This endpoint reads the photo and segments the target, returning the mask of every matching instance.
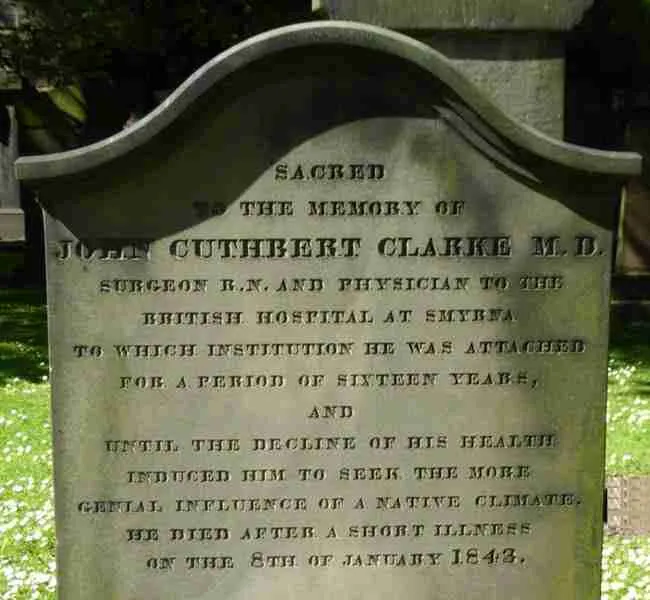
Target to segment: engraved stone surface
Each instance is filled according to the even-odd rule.
[[[638,156],[587,151],[543,137],[500,112],[442,56],[404,36],[368,26],[328,23],[285,28],[247,42],[209,63],[145,120],[120,135],[77,152],[19,160],[17,173],[37,188],[46,216],[60,599],[71,600],[309,598],[354,598],[588,600],[599,598],[609,274],[620,177],[639,170]]]

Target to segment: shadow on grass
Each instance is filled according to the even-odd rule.
[[[610,346],[609,350],[610,362],[617,366],[634,366],[635,370],[630,382],[631,387],[630,392],[638,396],[650,397],[650,322],[644,321],[637,321],[627,322],[617,319],[613,321],[610,336]]]
[[[0,386],[15,378],[34,382],[41,381],[48,373],[47,338],[45,295],[43,291],[23,290],[0,290]]]
[[[637,363],[645,368],[650,368],[650,322],[638,321],[627,322],[617,319],[612,322],[610,337],[610,353],[615,359],[623,361],[627,363]]]

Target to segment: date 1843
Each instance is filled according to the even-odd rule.
[[[483,565],[490,565],[494,566],[501,565],[520,565],[525,563],[525,559],[519,556],[517,552],[514,548],[491,548],[484,550],[477,548],[466,548],[462,549],[454,548],[451,551],[451,565],[458,566],[463,565],[474,566]]]

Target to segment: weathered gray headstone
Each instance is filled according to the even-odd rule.
[[[17,173],[36,187],[46,214],[60,599],[352,598],[593,600],[599,596],[609,275],[616,200],[622,177],[639,170],[639,156],[582,150],[545,137],[504,115],[439,54],[405,36],[369,26],[321,22],[277,30],[244,43],[205,66],[144,121],[104,142],[66,154],[20,159]]]

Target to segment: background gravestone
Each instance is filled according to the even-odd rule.
[[[17,125],[13,108],[3,109],[3,113],[0,117],[0,244],[24,242],[24,216],[20,204],[19,186],[13,171],[13,165],[18,155]]]
[[[543,137],[503,114],[440,55],[408,37],[364,25],[317,23],[268,32],[222,55],[197,72],[156,111],[127,131],[81,150],[18,161],[18,175],[35,186],[45,211],[60,596],[63,600],[153,598],[355,597],[589,599],[598,598],[602,510],[609,270],[620,177],[639,171],[638,156],[588,151]]]
[[[646,477],[614,477],[607,480],[608,499],[607,503],[608,513],[607,529],[611,533],[625,535],[650,535],[650,510],[648,503],[650,488],[650,479]]]
[[[509,114],[545,133],[560,139],[564,137],[563,119],[565,102],[565,34],[578,24],[594,0],[554,0],[542,3],[535,0],[438,0],[434,2],[426,0],[405,3],[399,0],[313,0],[331,19],[359,21],[406,32],[443,53],[499,106]]]
[[[18,126],[13,105],[14,95],[21,86],[20,79],[0,68],[0,98],[7,106],[0,107],[0,252],[14,245],[25,241],[24,215],[21,207],[18,183],[14,176],[13,165],[18,155]],[[0,26],[5,30],[12,27],[15,20],[15,7],[0,3]],[[3,271],[9,271],[4,264],[9,257],[0,255],[0,278],[4,275]]]

